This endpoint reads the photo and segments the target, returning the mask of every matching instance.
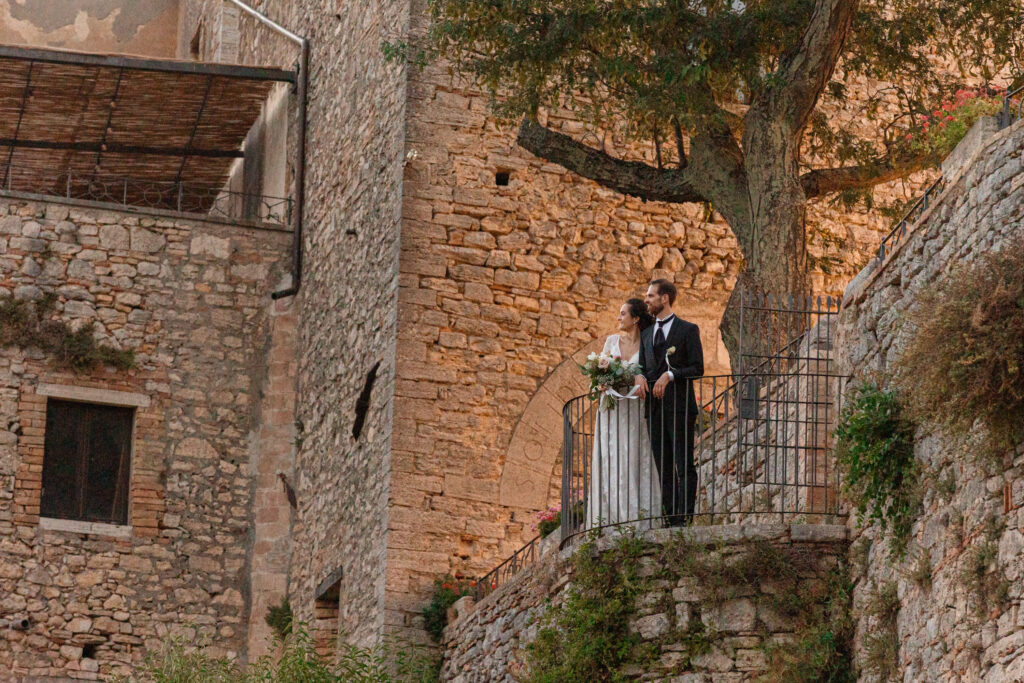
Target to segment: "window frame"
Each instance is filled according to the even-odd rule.
[[[44,420],[43,451],[43,467],[45,467],[45,422],[50,399],[102,406],[132,409],[129,428],[126,515],[125,524],[49,517],[42,514],[42,471],[40,473],[39,506],[40,511],[38,525],[40,529],[126,538],[131,537],[133,524],[133,489],[136,461],[136,446],[138,431],[138,419],[140,410],[149,407],[151,402],[148,396],[138,393],[89,387],[49,384],[39,384],[35,393],[47,399],[42,411]]]

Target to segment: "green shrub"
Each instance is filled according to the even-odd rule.
[[[874,620],[874,629],[866,635],[864,642],[865,656],[865,667],[867,671],[876,675],[880,681],[889,681],[897,676],[899,668],[899,638],[897,624],[897,618],[901,606],[895,582],[891,582],[875,588],[866,605],[865,614]]]
[[[434,591],[430,601],[423,612],[425,628],[435,642],[440,642],[444,630],[447,624],[447,614],[448,608],[461,598],[472,594],[475,582],[447,576],[443,579],[436,579],[434,587]]]
[[[52,294],[35,303],[8,297],[0,299],[0,347],[16,346],[27,347],[36,347],[53,357],[58,366],[78,372],[87,372],[102,364],[125,370],[134,366],[134,351],[122,350],[95,341],[92,324],[73,330],[64,321],[49,319],[56,300]]]
[[[765,582],[771,582],[776,589],[761,596],[769,610],[792,621],[795,638],[784,646],[765,645],[768,667],[763,681],[823,681],[846,683],[854,680],[850,652],[852,629],[849,606],[852,587],[843,566],[830,570],[825,581],[806,581],[803,576],[818,574],[820,554],[780,547],[761,541],[747,543],[741,553],[715,552],[679,533],[647,557],[643,556],[652,549],[633,534],[624,534],[612,549],[597,554],[593,541],[584,544],[573,558],[573,571],[563,604],[549,606],[535,641],[528,646],[529,674],[526,680],[536,683],[587,683],[626,680],[626,671],[641,670],[661,655],[661,646],[670,645],[673,652],[684,655],[675,666],[674,673],[692,670],[692,659],[710,652],[720,636],[694,613],[685,628],[672,628],[658,641],[645,641],[630,629],[640,596],[648,595],[656,584],[673,586],[684,576],[704,593],[702,608],[715,608]],[[672,615],[671,603],[662,608]]]
[[[920,506],[919,471],[913,452],[913,424],[904,417],[901,402],[895,392],[882,390],[876,384],[868,383],[854,387],[842,412],[836,432],[837,463],[841,472],[843,493],[859,512],[892,532],[892,547],[900,556],[904,553],[914,519]]]
[[[277,652],[263,656],[244,671],[229,659],[212,656],[180,639],[170,639],[161,651],[149,655],[143,664],[128,678],[114,679],[123,683],[436,683],[439,679],[440,657],[421,648],[401,647],[393,643],[374,648],[361,648],[343,644],[333,665],[314,651],[311,640],[302,624],[295,624],[292,634],[278,641],[280,646]]]
[[[597,554],[593,540],[582,545],[573,558],[572,582],[563,605],[548,609],[536,638],[528,647],[530,673],[527,680],[533,683],[591,683],[618,679],[622,666],[644,659],[645,649],[640,635],[630,631],[629,624],[634,613],[636,600],[642,593],[645,583],[639,575],[639,560],[644,544],[634,534],[624,533],[611,550]]]
[[[278,638],[283,639],[287,637],[291,632],[292,627],[293,613],[291,608],[289,599],[286,596],[278,606],[271,605],[268,609],[265,619],[266,624],[271,627]]]
[[[1001,462],[1005,454],[1024,439],[1024,276],[1024,237],[1012,241],[1000,251],[988,253],[973,266],[957,269],[933,290],[923,294],[919,304],[907,317],[915,333],[898,361],[896,380],[908,400],[908,406],[916,419],[931,421],[961,433],[969,433],[978,418],[987,429],[988,435],[979,452],[991,462]]]

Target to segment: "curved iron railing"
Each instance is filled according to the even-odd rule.
[[[786,375],[758,373],[704,377],[697,392],[712,397],[702,403],[693,430],[693,470],[667,452],[658,455],[645,444],[637,448],[636,441],[595,439],[596,433],[616,419],[620,429],[650,430],[639,406],[611,416],[585,395],[568,401],[563,410],[562,542],[592,530],[626,525],[641,529],[683,524],[710,524],[746,521],[793,521],[803,515],[810,521],[840,515],[838,496],[839,474],[833,462],[830,436],[846,378],[827,372],[795,372]],[[679,484],[661,497],[662,467],[671,467]],[[687,415],[674,427],[684,440],[689,438]],[[749,379],[759,388],[754,395],[744,395]],[[695,499],[689,509],[680,496],[688,497],[693,490]]]

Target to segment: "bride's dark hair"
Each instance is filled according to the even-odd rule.
[[[650,326],[655,322],[655,318],[648,311],[645,303],[642,299],[636,298],[630,298],[625,302],[629,307],[629,313],[631,317],[638,319],[638,327],[641,332]]]

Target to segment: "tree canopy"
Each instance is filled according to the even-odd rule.
[[[420,47],[428,55],[441,56],[492,94],[495,114],[521,122],[517,142],[527,150],[612,189],[649,200],[710,203],[733,228],[745,256],[747,281],[761,291],[793,292],[805,286],[804,206],[809,198],[865,190],[937,163],[956,141],[929,137],[928,124],[946,125],[940,108],[966,87],[985,88],[1015,83],[1024,72],[1024,12],[1020,0],[541,0],[428,0],[433,23]],[[649,161],[620,155],[543,125],[543,109],[567,108],[596,131],[614,129],[629,141],[655,147]],[[835,112],[848,105],[855,90],[860,119],[870,123],[870,134],[859,134]]]

